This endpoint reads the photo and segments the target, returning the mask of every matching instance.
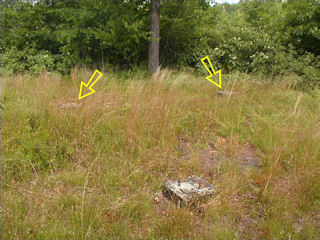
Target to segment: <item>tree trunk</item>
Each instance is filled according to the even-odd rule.
[[[160,0],[152,0],[151,7],[152,12],[151,21],[151,27],[152,37],[149,48],[149,72],[154,73],[158,70],[159,66],[159,56],[160,26]]]

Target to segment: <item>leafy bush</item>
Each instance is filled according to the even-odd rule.
[[[307,51],[319,55],[320,53],[320,2],[317,0],[301,0],[297,1],[290,1],[285,5],[286,9],[286,15],[285,22],[287,29],[288,33],[289,41],[295,45],[300,52]]]
[[[12,73],[29,71],[33,73],[38,73],[45,69],[49,70],[53,70],[55,65],[54,60],[54,56],[48,51],[43,50],[39,51],[33,48],[26,48],[21,51],[15,47],[11,47],[5,51],[2,55],[2,59],[1,64],[3,73],[12,74]]]

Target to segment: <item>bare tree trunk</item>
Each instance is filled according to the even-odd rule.
[[[152,0],[151,7],[152,12],[151,21],[151,25],[152,39],[150,43],[149,50],[149,71],[153,73],[155,73],[159,67],[159,56],[160,26],[160,0]]]

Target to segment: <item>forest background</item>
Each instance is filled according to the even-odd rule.
[[[271,76],[295,74],[299,77],[295,86],[302,90],[311,90],[319,86],[320,64],[319,58],[320,50],[320,2],[316,0],[306,0],[281,2],[277,1],[243,1],[238,4],[216,4],[212,1],[200,0],[189,1],[181,0],[170,1],[162,0],[161,12],[160,63],[163,68],[196,70],[205,72],[200,59],[207,55],[212,59],[215,68],[222,68],[224,73],[239,72],[259,72]],[[2,1],[1,28],[1,65],[3,74],[30,72],[39,74],[43,69],[65,73],[69,73],[74,65],[107,67],[117,70],[143,68],[147,65],[150,36],[150,0],[98,1],[85,0],[81,1],[68,0],[58,1],[47,0],[33,1],[13,1]]]

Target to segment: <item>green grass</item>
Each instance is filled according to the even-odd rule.
[[[85,69],[76,69],[71,75],[71,79],[62,79],[60,75],[43,73],[38,77],[26,76],[4,77],[2,84],[2,182],[1,186],[2,222],[1,238],[6,239],[249,239],[312,239],[320,237],[320,166],[320,94],[318,90],[306,95],[291,89],[285,78],[274,83],[267,79],[251,75],[223,75],[223,88],[239,92],[240,96],[219,98],[216,93],[217,88],[201,77],[187,73],[181,73],[165,70],[151,78],[143,73],[121,75],[105,72],[103,79],[95,87],[96,93],[81,101],[77,101],[79,82],[90,78],[92,71]],[[217,187],[217,193],[195,208],[178,209],[168,202],[163,211],[154,199],[164,181],[170,178],[183,178],[192,174],[199,175]],[[222,162],[217,175],[207,176],[201,170],[198,151],[222,140],[223,144],[216,151],[227,151],[231,157],[228,161]],[[262,152],[263,168],[245,175],[236,163],[235,147],[243,144],[251,144]],[[187,140],[193,150],[191,160],[181,161],[181,153],[177,150],[181,136]],[[81,103],[81,107],[60,109],[63,103]]]

